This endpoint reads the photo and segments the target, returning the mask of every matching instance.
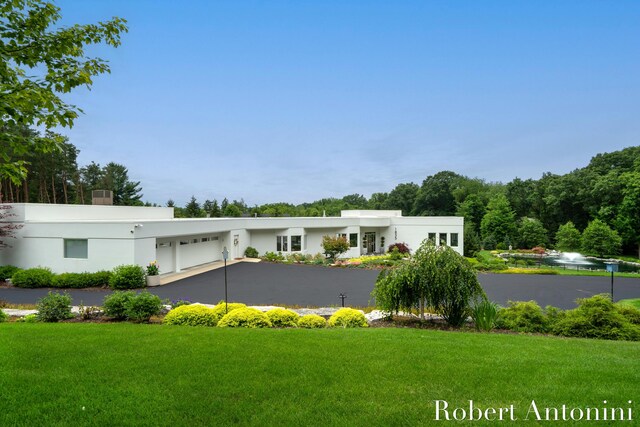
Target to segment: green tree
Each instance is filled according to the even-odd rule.
[[[441,171],[432,176],[427,177],[423,182],[416,196],[413,213],[420,215],[454,215],[456,208],[456,201],[453,192],[463,178],[462,176],[450,171]]]
[[[580,250],[581,247],[582,237],[580,232],[570,220],[568,222],[560,226],[556,234],[556,249],[566,252],[571,252]]]
[[[387,209],[387,202],[389,195],[386,193],[373,193],[370,198],[368,202],[368,209],[381,210]]]
[[[327,236],[323,236],[322,242],[322,246],[324,250],[324,254],[329,258],[333,260],[337,257],[349,250],[350,246],[348,240],[344,237],[334,237],[326,235]]]
[[[214,199],[211,208],[211,212],[210,210],[211,217],[221,217],[222,213],[220,208],[216,199]]]
[[[240,217],[242,216],[242,212],[240,208],[235,204],[228,204],[222,213],[222,216],[227,217]]]
[[[403,183],[399,184],[390,192],[386,201],[386,209],[398,210],[398,209],[402,211],[402,215],[406,216],[411,215],[415,201],[417,195],[420,187],[416,184],[411,182],[412,183]]]
[[[481,222],[481,230],[483,239],[488,239],[492,236],[496,242],[506,244],[511,241],[512,242],[516,231],[515,216],[507,199],[504,194],[498,194],[491,199],[488,204],[486,213]]]
[[[464,217],[465,225],[469,224],[472,226],[476,233],[480,233],[480,227],[482,219],[486,212],[486,207],[480,196],[476,194],[470,194],[459,206],[456,212],[456,215]]]
[[[120,44],[120,35],[127,31],[126,21],[120,18],[89,25],[62,26],[57,23],[61,19],[60,8],[51,3],[40,0],[13,0],[3,2],[0,8],[0,111],[3,125],[44,126],[47,130],[56,127],[71,127],[81,111],[78,107],[66,103],[60,96],[80,86],[91,87],[94,76],[111,71],[105,60],[87,57],[84,50],[85,46],[103,43],[116,47]],[[20,155],[32,150],[32,141],[2,133],[0,137],[1,144],[8,149],[3,151],[0,172],[0,179],[10,178],[16,184],[23,180],[27,168],[18,159],[6,157],[8,152]],[[59,141],[52,139],[40,149],[51,151],[56,148]]]
[[[521,248],[531,248],[538,246],[547,247],[548,233],[547,231],[539,220],[532,218],[525,217],[520,220],[520,225],[518,229],[518,246]]]
[[[476,253],[481,249],[482,243],[480,238],[473,224],[465,222],[464,227],[464,256],[470,257],[474,257]]]
[[[114,205],[133,206],[138,206],[142,204],[140,200],[143,196],[139,181],[135,182],[129,180],[128,173],[128,169],[123,165],[111,162],[103,168],[101,183],[104,189],[113,191],[113,201]]]
[[[186,217],[193,218],[197,218],[202,216],[202,213],[200,205],[197,201],[195,197],[196,196],[191,196],[191,198],[189,202],[185,206],[184,210],[184,214]]]
[[[462,325],[470,313],[470,304],[478,298],[487,299],[479,283],[474,270],[466,260],[451,248],[446,246],[437,247],[431,242],[425,240],[410,261],[395,270],[388,272],[383,271],[379,276],[372,294],[376,301],[377,306],[384,311],[391,313],[401,310],[407,311],[419,307],[422,319],[424,316],[424,307],[433,307],[450,325],[457,326]]]
[[[608,225],[598,219],[595,219],[588,224],[587,228],[583,231],[582,238],[582,250],[588,254],[594,254],[603,257],[606,255],[614,255],[619,253],[621,248],[622,240],[616,231],[611,229]]]
[[[615,223],[617,229],[620,230],[623,240],[623,244],[628,247],[634,246],[637,250],[637,255],[640,259],[640,170],[636,172],[626,172],[619,177],[623,184],[622,194],[623,198],[619,208]],[[640,165],[640,161],[636,162]]]

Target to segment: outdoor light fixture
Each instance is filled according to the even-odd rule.
[[[228,305],[227,284],[227,261],[229,253],[226,246],[223,249],[222,253],[224,262],[224,268],[225,288],[225,313],[228,313]]]
[[[614,273],[619,271],[619,266],[618,262],[612,262],[614,261],[610,262],[605,262],[607,272],[611,272],[611,301],[614,302]]]
[[[342,293],[340,293],[339,296],[340,299],[341,297],[341,306],[344,307],[345,307],[345,304],[344,303],[346,296],[347,298],[346,294]]]

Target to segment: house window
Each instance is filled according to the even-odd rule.
[[[350,247],[357,247],[358,245],[358,234],[356,233],[350,233],[349,236],[349,241]]]
[[[211,238],[212,241],[217,241],[219,240],[219,236],[214,236],[212,237]]]
[[[451,241],[451,242],[450,246],[454,247],[458,247],[458,233],[451,233],[450,237]]]
[[[302,236],[298,235],[294,235],[296,236],[291,236],[291,250],[294,251],[301,251],[302,247]]]
[[[432,241],[435,245],[436,239],[436,233],[428,233],[428,240]]]
[[[201,242],[209,242],[210,240],[210,238],[209,237],[205,237],[201,239]]]
[[[64,239],[64,258],[88,259],[88,239]]]
[[[439,236],[440,245],[447,245],[447,233],[440,233]]]
[[[339,238],[343,238],[343,239],[347,240],[347,234],[345,233],[338,233],[337,236]]]
[[[288,236],[276,236],[277,238],[277,251],[280,252],[287,252],[288,250]]]
[[[191,242],[191,243],[195,243],[194,244],[199,242],[199,239],[195,238],[196,239],[192,239]]]
[[[185,240],[181,241],[180,240],[180,245],[185,245],[189,244],[189,241],[183,241]]]

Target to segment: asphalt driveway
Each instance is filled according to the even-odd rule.
[[[334,306],[340,304],[339,293],[347,294],[345,304],[355,306],[365,306],[374,303],[369,296],[379,271],[372,270],[264,263],[238,263],[228,267],[228,289],[230,301],[238,301],[253,305],[276,305],[280,304],[306,306]],[[572,276],[479,274],[479,279],[489,298],[503,305],[509,300],[536,300],[541,306],[552,305],[562,308],[575,308],[575,298],[610,292],[610,277],[584,277]],[[149,290],[153,293],[171,300],[184,299],[206,303],[214,303],[224,299],[224,269],[217,269]],[[33,303],[47,293],[47,289],[28,289],[0,288],[0,299],[15,303]],[[614,294],[616,300],[627,298],[640,298],[640,279],[616,278]],[[100,305],[108,290],[69,290],[75,304]]]

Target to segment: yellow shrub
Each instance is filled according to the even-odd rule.
[[[345,328],[358,327],[367,327],[368,325],[365,317],[363,313],[357,310],[349,308],[342,308],[335,313],[331,316],[328,323],[330,327],[341,327]]]
[[[217,321],[218,322],[227,313],[224,301],[220,301],[212,310],[214,311]],[[230,312],[237,309],[246,308],[246,305],[241,303],[228,303],[228,312]]]
[[[322,317],[316,314],[308,314],[299,318],[298,323],[298,327],[303,328],[309,329],[316,328],[325,328],[328,322]]]
[[[164,318],[163,323],[171,325],[205,326],[216,326],[219,319],[214,310],[199,304],[193,304],[180,306],[170,311]]]
[[[241,308],[228,312],[218,323],[218,327],[237,327],[258,328],[271,327],[272,325],[266,314],[254,308],[244,307],[246,308]]]
[[[296,313],[290,310],[279,308],[267,311],[266,314],[272,324],[273,327],[297,327],[298,320],[300,316]]]

